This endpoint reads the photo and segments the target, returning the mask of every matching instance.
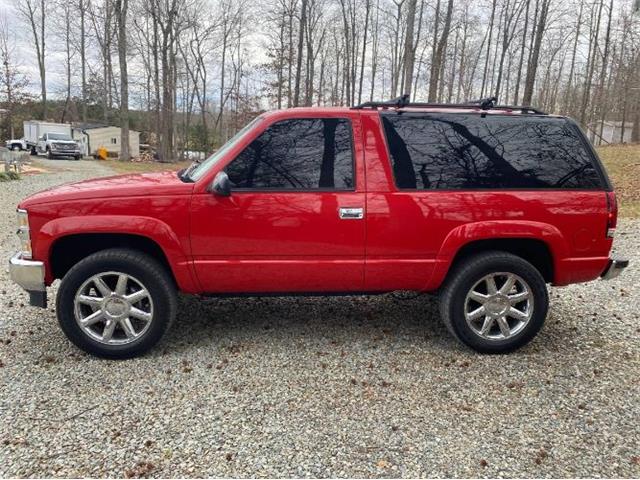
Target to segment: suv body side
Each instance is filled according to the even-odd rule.
[[[472,243],[492,239],[532,239],[544,243],[551,255],[554,270],[548,281],[559,285],[596,279],[607,266],[612,239],[606,237],[607,203],[605,190],[580,191],[572,190],[458,190],[401,190],[395,184],[379,112],[343,109],[295,109],[270,113],[196,183],[182,183],[171,173],[151,182],[153,190],[142,192],[128,185],[132,177],[116,177],[93,181],[90,199],[77,185],[66,188],[63,202],[44,203],[46,192],[21,205],[29,208],[34,259],[44,260],[47,286],[56,278],[56,244],[76,235],[133,236],[149,239],[161,250],[180,290],[189,293],[378,292],[397,290],[431,291],[440,287],[457,255]],[[351,191],[234,191],[230,197],[218,197],[210,191],[211,180],[262,132],[279,121],[299,118],[346,118],[352,125],[355,185]],[[339,219],[339,208],[363,208],[363,219]]]

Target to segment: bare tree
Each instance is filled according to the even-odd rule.
[[[127,23],[128,17],[128,0],[115,0],[115,10],[118,33],[118,53],[120,72],[120,125],[121,131],[120,160],[124,161],[128,161],[130,157],[129,144],[129,88],[128,77],[127,54],[127,35],[128,27]]]
[[[40,77],[42,109],[42,118],[47,119],[47,92],[46,79],[45,56],[45,49],[46,43],[45,39],[46,31],[45,32],[46,20],[47,4],[46,0],[21,0],[18,4],[18,10],[30,25],[33,38]]]

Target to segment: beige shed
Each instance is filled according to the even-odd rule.
[[[78,140],[85,155],[94,156],[100,147],[103,147],[111,154],[116,156],[120,154],[121,127],[98,125],[75,125],[73,128],[73,138]],[[140,155],[140,132],[131,130],[129,132],[129,146],[130,154],[133,158]]]

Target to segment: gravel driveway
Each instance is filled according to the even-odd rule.
[[[376,297],[199,300],[182,297],[178,319],[160,347],[144,358],[118,362],[94,359],[74,348],[59,330],[53,309],[43,310],[25,306],[27,295],[9,281],[7,267],[1,268],[0,361],[0,474],[4,476],[235,476],[321,476],[379,477],[413,476],[640,477],[640,222],[623,221],[620,225],[615,247],[632,259],[632,265],[619,279],[551,290],[551,315],[537,339],[525,349],[507,356],[480,356],[458,345],[440,324],[434,298],[387,295]],[[67,169],[0,185],[0,248],[4,259],[16,250],[14,205],[25,195],[55,184],[108,173],[98,162],[42,162]]]

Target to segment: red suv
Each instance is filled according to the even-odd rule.
[[[410,104],[403,98],[391,103],[369,103],[353,108],[298,108],[261,114],[207,160],[179,172],[116,176],[60,186],[28,197],[17,208],[22,249],[11,261],[12,278],[30,293],[31,305],[46,306],[46,286],[61,278],[56,304],[59,323],[72,343],[97,356],[124,358],[144,353],[159,341],[176,316],[176,292],[209,295],[250,294],[371,294],[402,290],[440,293],[441,316],[449,329],[461,342],[480,352],[508,352],[528,343],[543,326],[549,302],[546,284],[561,285],[617,276],[629,261],[609,258],[617,217],[616,198],[604,170],[588,140],[572,120],[524,107],[495,106],[491,101],[476,105]]]

